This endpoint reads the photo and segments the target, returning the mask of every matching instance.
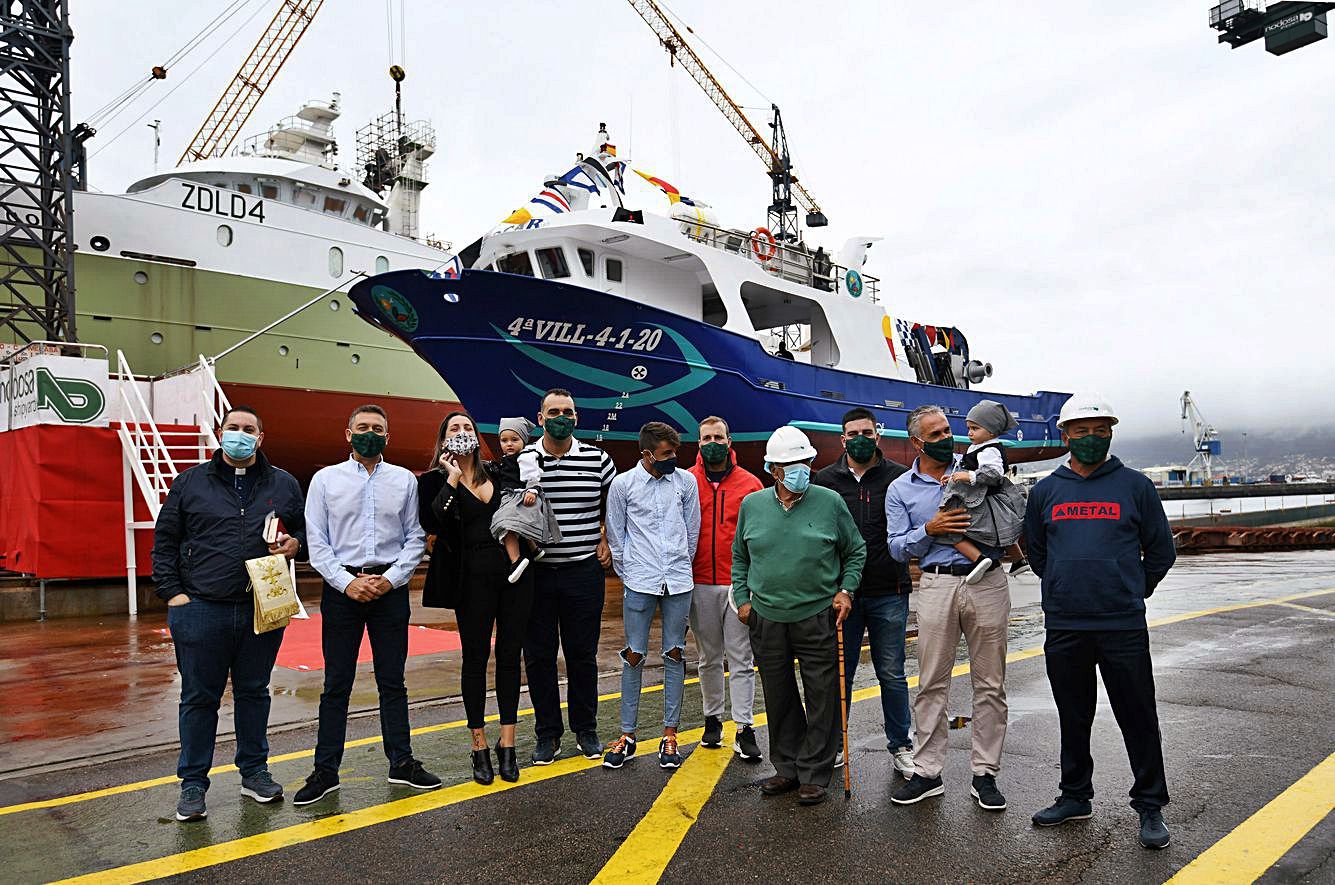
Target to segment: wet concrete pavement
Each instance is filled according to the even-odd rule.
[[[806,810],[787,797],[763,800],[753,784],[773,771],[767,764],[727,763],[716,786],[706,784],[679,847],[666,836],[658,842],[666,880],[819,881],[1164,881],[1335,752],[1328,712],[1335,672],[1335,592],[1241,609],[1243,604],[1335,589],[1335,554],[1199,557],[1182,560],[1151,602],[1152,638],[1172,805],[1165,811],[1175,842],[1166,852],[1145,852],[1135,842],[1135,815],[1125,804],[1130,777],[1120,736],[1104,702],[1095,729],[1095,819],[1052,831],[1031,829],[1028,816],[1056,793],[1057,720],[1040,655],[1015,660],[1009,670],[1010,727],[1000,783],[1012,806],[1003,814],[982,813],[968,797],[968,727],[952,733],[946,796],[907,809],[890,805],[893,777],[874,696],[855,704],[851,722],[854,797]],[[590,881],[646,815],[661,814],[665,786],[686,783],[714,751],[689,748],[688,764],[672,775],[642,757],[616,773],[566,758],[546,770],[525,766],[519,786],[506,790],[473,787],[467,775],[468,736],[458,703],[430,702],[413,708],[414,752],[447,781],[445,790],[421,795],[387,785],[375,717],[353,720],[339,795],[306,808],[262,807],[237,798],[235,772],[215,775],[208,822],[182,826],[172,821],[175,752],[162,750],[65,770],[13,774],[0,781],[0,848],[7,858],[4,881],[43,881],[174,856],[167,864],[121,870],[118,880],[135,882],[198,866],[189,878],[233,881],[390,879],[403,882],[455,880]],[[66,736],[54,714],[23,714],[33,706],[55,709],[77,683],[78,645],[46,642],[20,657],[18,643],[7,641],[0,681],[3,768],[12,769],[15,746],[90,749],[108,721],[122,745],[140,728],[169,740],[174,729],[175,677],[156,677],[154,627],[145,624],[115,669],[143,674],[99,698],[98,683],[84,678],[91,714],[66,717]],[[1335,881],[1335,822],[1328,816],[1269,868],[1265,881]],[[293,727],[272,735],[272,771],[292,794],[309,771],[313,729],[298,718],[308,700],[298,691],[274,700]],[[1012,654],[1041,645],[1041,618],[1033,586],[1017,586],[1010,640]],[[641,705],[642,755],[652,755],[662,693],[649,692]],[[153,784],[45,808],[15,810],[14,805],[144,782]],[[698,686],[687,688],[682,729],[697,729],[702,719]],[[952,685],[951,713],[969,715],[968,679],[960,676]],[[613,661],[620,638],[619,618],[607,619],[603,659]],[[599,705],[604,738],[615,730],[616,700]],[[520,717],[520,763],[532,747],[530,718]],[[430,669],[451,668],[422,661],[409,674],[410,689]],[[300,688],[319,673],[275,674]],[[189,851],[219,845],[208,866]],[[46,675],[51,687],[33,696],[31,679]],[[874,685],[870,666],[861,667],[857,688]],[[136,703],[157,718],[136,727]],[[217,764],[230,763],[231,745],[220,742]],[[448,693],[447,678],[438,677],[429,689]]]

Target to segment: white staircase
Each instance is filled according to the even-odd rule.
[[[135,531],[152,530],[173,480],[181,472],[208,460],[219,446],[216,430],[230,405],[208,360],[201,355],[196,364],[160,377],[134,376],[123,352],[118,350],[116,374],[118,423],[117,432],[122,445],[127,585],[129,615],[137,616],[137,558]],[[135,488],[146,503],[151,519],[135,520]]]

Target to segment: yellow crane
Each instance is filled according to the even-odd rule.
[[[775,236],[783,243],[798,239],[796,203],[807,211],[806,226],[811,227],[827,226],[828,221],[815,199],[798,181],[793,172],[780,112],[777,105],[772,105],[772,140],[765,139],[700,58],[654,0],[627,0],[632,7],[652,29],[669,56],[670,64],[680,63],[767,167],[773,186],[773,201],[769,208],[770,227]]]
[[[245,123],[321,7],[325,0],[281,0],[278,10],[178,161],[178,165],[185,162],[222,156],[234,141]]]

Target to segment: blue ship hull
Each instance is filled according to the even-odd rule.
[[[964,414],[982,398],[997,399],[1018,415],[1019,427],[1004,439],[1011,463],[1057,458],[1064,452],[1054,420],[1068,394],[1044,392],[1029,396],[987,393],[852,373],[773,357],[754,339],[618,296],[562,283],[488,271],[466,270],[457,278],[412,271],[396,271],[362,280],[349,293],[361,318],[405,341],[443,377],[486,433],[494,433],[501,416],[535,416],[542,393],[555,386],[572,390],[579,410],[578,437],[605,446],[623,469],[638,458],[638,429],[647,421],[662,420],[682,430],[684,440],[694,441],[700,418],[720,414],[728,420],[741,462],[754,471],[761,467],[764,443],[775,428],[789,423],[806,431],[821,454],[817,466],[830,462],[840,451],[841,416],[852,406],[868,406],[883,424],[881,448],[887,456],[907,464],[915,454],[904,431],[906,414],[922,404],[936,404],[948,413],[958,444],[966,446]]]

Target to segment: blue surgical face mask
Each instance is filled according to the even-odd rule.
[[[809,488],[811,469],[808,464],[796,464],[783,467],[783,485],[791,492],[798,494],[804,493]]]
[[[238,430],[224,430],[221,439],[221,447],[225,454],[234,460],[241,461],[248,460],[256,452],[259,442],[258,437]]]

